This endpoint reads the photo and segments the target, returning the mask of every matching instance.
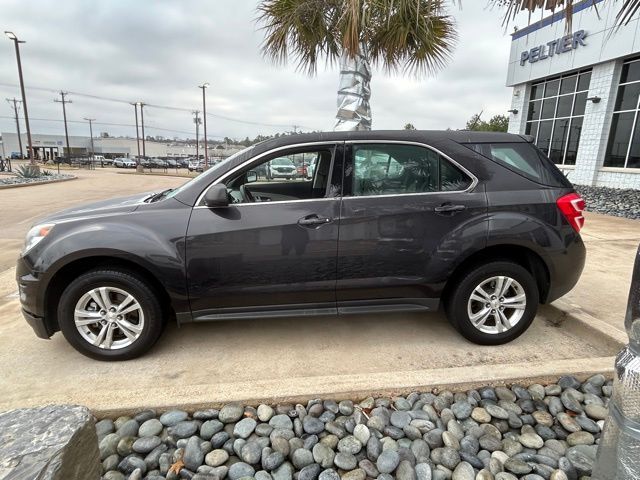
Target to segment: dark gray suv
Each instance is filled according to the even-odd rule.
[[[234,319],[408,311],[435,311],[442,303],[451,322],[467,339],[480,344],[503,344],[521,335],[532,322],[539,303],[551,302],[574,288],[583,268],[586,250],[579,234],[583,221],[584,203],[561,172],[526,137],[499,133],[419,131],[377,131],[293,135],[267,141],[241,151],[175,190],[105,201],[61,212],[42,220],[28,232],[24,250],[18,261],[17,276],[24,316],[40,338],[48,338],[59,330],[78,351],[94,358],[108,360],[133,358],[148,350],[157,340],[167,319],[182,323]],[[265,177],[265,163],[283,157],[312,173],[292,180]]]

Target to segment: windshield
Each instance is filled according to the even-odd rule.
[[[217,175],[218,172],[225,170],[226,166],[237,158],[246,155],[254,147],[250,146],[230,156],[216,164],[208,170],[190,180],[181,186],[176,188],[166,195],[166,198],[170,198],[192,186],[202,182],[204,184]]]

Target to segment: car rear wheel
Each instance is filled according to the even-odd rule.
[[[506,261],[497,261],[476,266],[466,273],[453,289],[445,302],[446,313],[451,323],[467,339],[477,344],[490,345],[504,344],[513,340],[525,332],[534,319],[539,302],[539,293],[535,279],[528,271],[519,265]]]
[[[116,269],[101,269],[88,272],[80,276],[70,283],[61,296],[58,307],[58,318],[61,331],[69,343],[82,354],[98,360],[125,360],[137,357],[150,349],[157,340],[163,328],[163,311],[156,292],[141,278],[129,271]]]

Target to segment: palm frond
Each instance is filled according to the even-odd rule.
[[[320,59],[325,58],[327,62],[333,63],[344,53],[354,59],[364,45],[372,62],[388,70],[402,70],[420,76],[434,72],[443,66],[449,58],[457,38],[453,19],[446,14],[444,4],[451,0],[263,0],[258,7],[258,20],[266,34],[262,49],[263,54],[277,63],[284,63],[290,57],[294,58],[299,68],[315,74]]]
[[[262,24],[261,28],[265,31],[265,39],[261,48],[264,55],[275,62],[280,64],[285,63],[290,56],[296,61],[298,68],[312,74],[316,73],[318,61],[323,58],[330,62],[337,60],[341,52],[341,45],[336,41],[332,23],[332,7],[336,0],[264,0],[258,7],[258,22]]]
[[[491,4],[506,8],[505,19],[505,23],[514,18],[522,11],[527,11],[531,14],[538,9],[544,9],[553,12],[564,8],[566,15],[566,26],[567,30],[571,30],[572,19],[574,6],[579,0],[491,0]],[[616,16],[616,21],[617,25],[624,25],[629,23],[640,9],[640,0],[623,0],[622,5]],[[590,0],[597,16],[598,14],[597,6],[594,0]]]
[[[368,46],[371,60],[389,71],[401,70],[419,77],[426,76],[442,68],[449,59],[457,40],[456,27],[452,17],[447,16],[443,0],[371,0],[371,4],[377,6],[371,10],[376,13],[370,20],[369,26],[364,33],[365,42]]]
[[[616,20],[619,25],[625,25],[629,23],[637,12],[640,10],[640,0],[624,0],[623,4],[620,10],[617,15]]]

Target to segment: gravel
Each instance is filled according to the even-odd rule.
[[[104,480],[161,480],[194,479],[237,480],[250,477],[260,480],[364,480],[371,477],[380,480],[441,480],[589,479],[611,393],[611,382],[597,374],[583,383],[572,377],[561,377],[557,384],[484,388],[462,392],[437,392],[413,393],[405,397],[366,399],[359,403],[312,400],[305,405],[282,404],[253,407],[234,404],[192,413],[176,410],[157,416],[155,412],[145,411],[134,416],[100,420],[96,425]]]
[[[630,189],[617,189],[605,187],[592,187],[576,185],[575,189],[584,199],[586,203],[586,210],[597,213],[634,219],[640,219],[640,190]]]

